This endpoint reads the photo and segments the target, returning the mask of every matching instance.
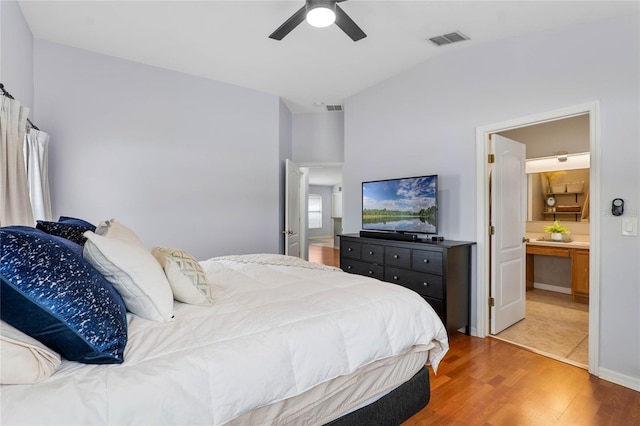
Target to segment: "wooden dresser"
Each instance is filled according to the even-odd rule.
[[[456,330],[463,327],[469,335],[471,246],[476,243],[457,241],[429,242],[410,242],[361,237],[356,234],[340,235],[340,267],[346,272],[368,276],[403,286],[418,293],[431,305],[442,320],[448,330]]]

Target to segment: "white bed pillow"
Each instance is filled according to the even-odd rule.
[[[173,295],[168,281],[160,265],[149,251],[143,246],[130,239],[113,237],[108,237],[88,231],[83,234],[87,239],[83,252],[84,258],[94,267],[112,284],[122,297],[128,310],[146,319],[165,322],[170,321],[173,315]]]
[[[101,222],[96,228],[95,233],[104,237],[113,238],[124,240],[142,247],[145,247],[143,243],[135,233],[130,229],[114,219],[110,219]]]
[[[39,382],[51,376],[59,367],[61,363],[61,358],[59,354],[46,346],[7,323],[0,321],[0,384],[31,384]]]
[[[210,286],[207,280],[206,275],[199,262],[184,250],[158,247],[153,247],[152,253],[164,270],[173,292],[174,299],[184,303],[196,305],[209,305],[213,303],[213,299]]]

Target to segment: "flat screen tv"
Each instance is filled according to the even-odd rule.
[[[437,175],[362,182],[362,228],[365,230],[423,234],[438,234],[437,209]]]

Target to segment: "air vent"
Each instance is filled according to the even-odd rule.
[[[342,111],[342,105],[326,105],[327,111]]]
[[[436,45],[439,46],[450,44],[461,41],[468,40],[470,39],[461,33],[457,31],[443,35],[434,37],[428,39]]]

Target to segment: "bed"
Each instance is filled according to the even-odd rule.
[[[448,348],[447,332],[433,310],[420,296],[402,287],[287,256],[270,254],[217,257],[197,263],[205,278],[211,303],[199,304],[171,300],[171,319],[151,320],[130,311],[130,304],[126,303],[126,344],[119,360],[95,363],[72,361],[62,356],[54,372],[34,383],[1,385],[0,423],[4,425],[23,424],[74,424],[111,425],[128,424],[289,425],[312,424],[316,425],[399,424],[426,405],[429,399],[429,377],[425,365],[435,370]],[[5,304],[13,299],[6,270],[1,269],[3,321]],[[88,243],[84,248],[85,261],[93,236],[87,231]],[[156,257],[166,275],[170,276],[167,266]],[[22,326],[19,320],[10,326]]]

